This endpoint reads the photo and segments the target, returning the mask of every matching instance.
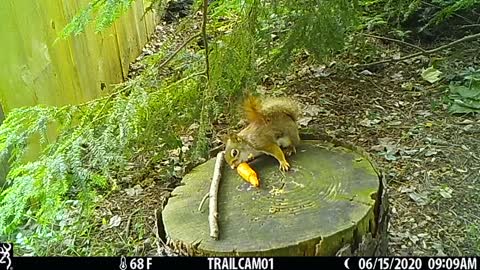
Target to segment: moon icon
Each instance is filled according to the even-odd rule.
[[[344,261],[344,265],[346,269],[350,269],[348,265],[348,262],[350,258],[348,258]]]

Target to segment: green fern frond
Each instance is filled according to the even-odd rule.
[[[456,12],[462,10],[466,10],[475,6],[480,5],[480,0],[457,0],[459,1],[455,1],[449,5],[447,5],[433,16],[433,17],[427,24],[424,28],[425,28],[433,24],[437,24],[443,21],[444,21],[450,17]]]
[[[94,4],[97,2],[91,2],[82,10],[77,14],[74,17],[64,28],[60,34],[61,38],[66,38],[72,35],[76,36],[84,32],[87,26],[91,21],[93,17],[93,14],[96,9],[96,5]]]
[[[95,0],[88,3],[88,5],[77,13],[74,17],[63,29],[60,34],[60,37],[65,38],[78,35],[84,32],[89,24],[95,20],[95,31],[100,32],[108,28],[131,7],[135,0]]]
[[[130,8],[132,4],[135,0],[106,0],[106,3],[100,7],[97,21],[96,26],[96,32],[100,32],[112,25],[116,20]]]

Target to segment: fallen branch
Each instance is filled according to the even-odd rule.
[[[462,29],[466,28],[479,27],[480,27],[480,24],[468,24],[470,25],[465,25],[461,26]]]
[[[469,35],[442,46],[429,50],[424,51],[426,52],[420,52],[412,54],[396,59],[390,59],[369,63],[367,64],[355,65],[352,67],[367,67],[380,64],[393,62],[400,61],[401,61],[419,56],[423,54],[431,54],[445,49],[453,46],[460,43],[478,38],[480,38],[480,33],[476,33],[478,34]]]
[[[215,166],[209,193],[209,219],[210,235],[213,239],[218,240],[219,233],[218,222],[218,211],[217,206],[218,190],[221,177],[221,172],[222,166],[224,162],[224,151],[220,151],[217,155]]]
[[[406,46],[414,48],[424,53],[426,53],[426,50],[416,45],[403,41],[391,38],[380,36],[365,33],[361,33],[361,35],[378,39],[386,40],[394,42],[405,45]]]

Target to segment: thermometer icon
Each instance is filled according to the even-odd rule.
[[[125,256],[122,255],[121,258],[121,262],[119,268],[122,270],[126,270],[127,268],[126,260]]]

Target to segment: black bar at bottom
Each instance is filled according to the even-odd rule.
[[[424,270],[477,270],[480,262],[479,257],[210,257],[91,257],[12,257],[9,270],[38,269],[54,269],[77,268],[92,270],[98,269],[103,270],[144,270],[167,269],[180,269],[185,268],[199,270],[203,269],[214,270],[281,270],[292,269],[296,270],[311,269],[318,269],[377,270]],[[0,270],[6,269],[6,259],[0,262]]]

